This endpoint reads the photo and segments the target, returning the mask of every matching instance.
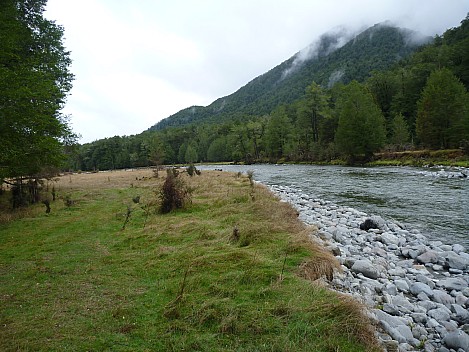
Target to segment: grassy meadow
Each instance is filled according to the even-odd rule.
[[[277,199],[263,186],[251,183],[246,175],[205,171],[199,176],[180,175],[192,191],[192,203],[185,208],[163,215],[157,212],[159,189],[164,180],[164,171],[156,179],[150,169],[66,175],[48,183],[49,198],[52,188],[57,196],[48,215],[43,204],[14,213],[7,211],[4,199],[0,227],[0,351],[373,351],[377,349],[373,333],[360,305],[346,297],[326,289],[317,278],[328,274],[339,265],[333,257],[311,242],[307,236],[314,230],[299,222],[295,210]]]

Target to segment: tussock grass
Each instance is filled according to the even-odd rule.
[[[191,206],[164,215],[157,213],[156,191],[165,179],[152,177],[151,169],[80,175],[67,175],[56,181],[55,188],[61,198],[51,204],[52,213],[32,214],[0,226],[0,325],[0,351],[32,350],[46,351],[79,350],[146,351],[377,351],[370,325],[358,303],[312,283],[318,277],[328,276],[338,265],[334,258],[307,238],[313,230],[298,221],[296,211],[287,204],[280,202],[264,187],[250,184],[248,177],[226,173],[204,171],[201,176],[180,176],[193,189]],[[122,226],[128,207],[132,207],[132,215],[123,230]],[[67,207],[62,200],[68,195],[75,202]],[[235,226],[239,237],[232,239]],[[131,200],[140,195],[139,204]]]

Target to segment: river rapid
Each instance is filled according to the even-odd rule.
[[[224,171],[241,172],[253,171],[255,180],[267,185],[289,186],[312,197],[334,202],[338,205],[351,207],[371,215],[378,215],[386,219],[392,220],[418,230],[431,240],[439,240],[446,244],[460,244],[469,249],[469,177],[463,177],[469,174],[469,170],[438,167],[434,168],[394,167],[357,167],[298,165],[203,165],[201,169],[220,169]]]

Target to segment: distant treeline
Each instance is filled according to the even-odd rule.
[[[200,123],[154,131],[148,131],[136,136],[108,138],[80,146],[70,161],[70,167],[77,170],[113,169],[179,163],[232,161],[249,163],[264,161],[328,161],[341,157],[351,163],[367,160],[376,152],[382,150],[402,150],[416,148],[441,149],[467,147],[469,138],[469,39],[469,15],[459,27],[451,29],[389,70],[373,72],[370,77],[361,82],[353,81],[346,85],[339,83],[328,89],[313,82],[306,90],[304,97],[290,104],[279,106],[269,114],[255,115],[243,115],[229,121]]]

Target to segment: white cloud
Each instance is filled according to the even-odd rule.
[[[277,1],[255,0],[222,1],[218,0],[121,0],[48,0],[46,16],[65,27],[65,42],[73,60],[71,70],[76,76],[72,93],[64,111],[72,115],[72,127],[83,136],[82,143],[106,137],[139,133],[166,117],[190,105],[206,105],[219,97],[230,94],[255,77],[265,72],[307,46],[325,32],[340,25],[355,29],[388,20],[410,28],[421,30],[426,36],[441,33],[447,28],[457,26],[469,10],[469,0],[381,0],[281,0]]]

